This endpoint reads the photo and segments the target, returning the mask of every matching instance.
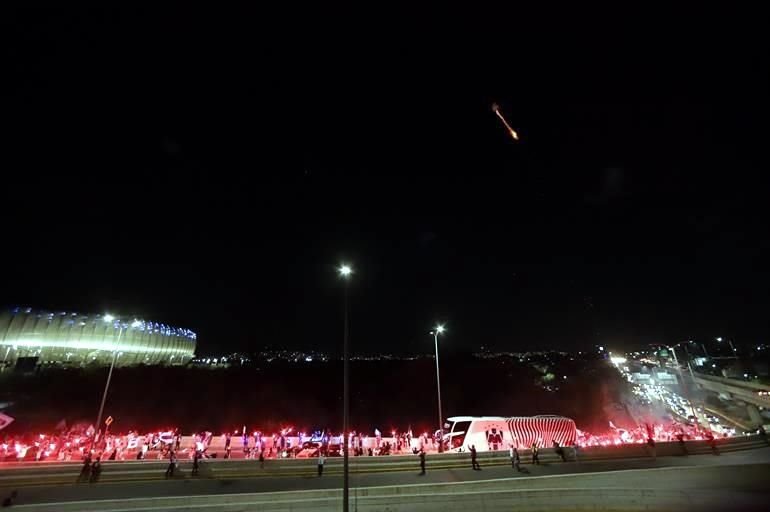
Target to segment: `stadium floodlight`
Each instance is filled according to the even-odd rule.
[[[338,270],[339,274],[343,277],[348,277],[351,273],[352,275],[352,268],[348,265],[344,264],[340,266]]]
[[[103,316],[103,320],[106,322],[110,322],[114,320],[116,318],[112,315],[110,314],[106,314]]]

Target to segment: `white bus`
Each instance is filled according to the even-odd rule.
[[[466,452],[473,444],[477,451],[507,450],[512,446],[519,448],[530,448],[534,443],[540,448],[551,447],[555,440],[561,446],[569,446],[575,443],[577,435],[575,422],[569,418],[552,415],[541,415],[532,417],[503,417],[487,416],[481,417],[463,416],[449,417],[446,422],[443,438],[449,452]]]

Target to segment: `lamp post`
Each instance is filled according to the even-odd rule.
[[[343,264],[338,269],[339,274],[344,280],[344,326],[343,349],[343,512],[349,512],[349,338],[348,315],[348,288],[349,278],[353,271],[350,266]]]
[[[113,348],[113,357],[110,366],[99,410],[95,427],[94,436],[92,439],[91,448],[92,450],[95,443],[97,434],[99,432],[101,425],[101,421],[114,367],[118,354],[118,348],[122,336],[127,327],[127,326],[119,322],[120,326],[118,336]],[[105,314],[103,320],[108,323],[113,321],[115,317],[109,314]],[[138,327],[142,323],[135,319],[131,324],[132,329]]]
[[[692,414],[695,419],[696,432],[699,425],[699,423],[695,409],[689,396],[689,392],[687,391],[687,387],[684,380],[683,374],[676,355],[675,347],[681,344],[676,344],[677,345],[667,347],[671,352],[674,358],[674,361],[677,368],[679,374],[683,392],[690,406]],[[689,360],[688,365],[689,367]]]
[[[440,374],[439,367],[438,342],[438,335],[444,332],[444,328],[443,325],[438,325],[434,330],[429,332],[434,336],[436,369],[437,389],[438,408],[439,428],[439,447],[438,449],[439,453],[443,453],[443,422],[441,400]]]

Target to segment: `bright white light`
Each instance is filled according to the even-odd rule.
[[[615,356],[616,357],[611,357],[610,360],[613,364],[618,365],[625,363],[626,363],[627,359],[625,357],[621,357]]]
[[[599,351],[604,351],[604,347],[603,346],[599,346]]]
[[[718,337],[717,336],[716,341],[720,342],[722,341],[722,337]]]
[[[716,364],[712,364],[712,368],[716,368]]]
[[[445,329],[443,325],[438,325],[436,328],[436,332],[440,334],[444,332]]]
[[[105,314],[103,317],[104,321],[109,322],[113,321],[115,317],[113,315],[109,314]]]
[[[344,277],[345,277],[349,276],[352,272],[352,268],[349,266],[344,264],[340,266],[338,270],[340,275]]]
[[[138,320],[136,319],[131,323],[131,327],[135,328],[139,327],[142,323]]]

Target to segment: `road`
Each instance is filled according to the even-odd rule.
[[[594,474],[598,480],[590,485],[612,486],[620,472],[630,474],[629,470],[650,470],[681,467],[710,467],[751,465],[764,474],[770,474],[770,447],[759,449],[714,455],[672,456],[666,457],[584,462],[553,462],[537,466],[523,465],[525,472],[517,473],[508,466],[487,466],[476,472],[469,468],[431,470],[430,457],[427,466],[428,470],[426,476],[419,476],[417,460],[413,471],[398,471],[357,474],[351,475],[351,496],[355,496],[355,488],[416,484],[464,482],[511,478],[515,478],[528,488],[547,487],[551,479],[560,475]],[[87,484],[49,485],[28,486],[18,489],[19,494],[16,504],[60,503],[69,501],[171,496],[187,496],[327,489],[341,488],[342,483],[340,475],[316,476],[263,476],[235,479],[192,479],[187,475],[183,478],[167,480],[133,481]],[[710,490],[731,490],[739,483],[729,470],[723,478],[717,478],[707,484]],[[661,478],[659,485],[674,487],[682,484],[675,478]],[[181,468],[187,473],[190,465],[186,463]],[[6,487],[1,491],[7,495],[11,489]],[[576,485],[584,485],[575,479]],[[352,466],[358,461],[353,458]]]

